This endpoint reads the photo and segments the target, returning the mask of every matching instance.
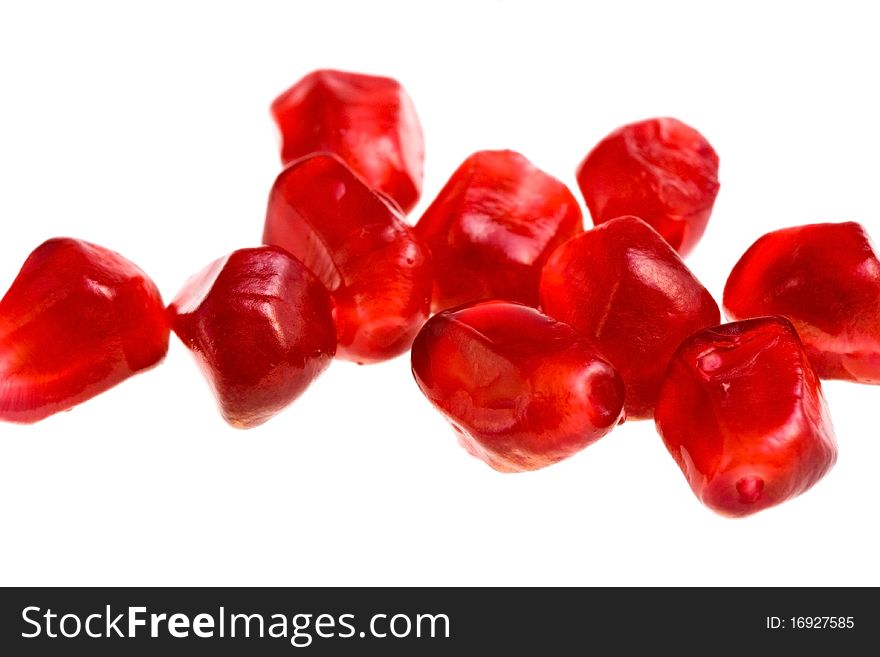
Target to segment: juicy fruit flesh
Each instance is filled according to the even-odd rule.
[[[751,514],[796,496],[813,486],[835,463],[836,442],[819,382],[800,344],[794,327],[784,318],[768,317],[709,328],[685,340],[672,360],[662,388],[655,415],[658,431],[700,500],[718,513],[736,517]]]
[[[690,126],[671,118],[658,118],[628,124],[614,131],[597,144],[578,167],[577,179],[594,223],[599,224],[622,215],[635,215],[647,222],[682,256],[686,256],[703,235],[719,189],[718,176],[718,156],[703,136]]]
[[[373,187],[388,195],[406,212],[412,209],[420,196],[423,176],[424,142],[421,127],[411,100],[399,83],[390,78],[329,70],[319,70],[311,73],[278,97],[272,104],[272,113],[282,137],[281,159],[286,165],[304,156],[319,152],[332,152],[340,157]]]
[[[458,168],[416,225],[416,232],[431,250],[435,272],[433,310],[437,311],[483,298],[493,298],[519,302],[537,306],[540,269],[553,250],[567,239],[582,231],[582,216],[576,200],[564,184],[538,169],[520,154],[512,151],[481,151],[469,156]]]
[[[593,341],[620,373],[627,387],[626,414],[628,419],[650,419],[667,363],[682,340],[699,329],[719,323],[720,315],[717,304],[671,248],[653,229],[636,217],[620,217],[600,225],[568,241],[554,252],[543,269],[540,290],[541,306],[546,313],[568,324]]]
[[[429,313],[432,281],[428,251],[405,222],[397,209],[372,190],[339,159],[329,154],[319,154],[296,161],[280,174],[271,190],[263,239],[264,243],[280,246],[302,261],[325,285],[334,299],[339,357],[362,363],[376,362],[396,356],[406,351]]]
[[[336,348],[331,301],[323,285],[298,261],[276,246],[240,250],[216,261],[190,279],[169,307],[173,329],[192,352],[211,386],[225,420],[237,428],[250,428],[263,423],[297,399],[331,362]]]
[[[777,230],[761,237],[748,249],[732,270],[724,290],[724,309],[730,318],[739,319],[768,314],[784,315],[793,322],[819,377],[851,380],[866,383],[880,384],[880,261],[864,228],[855,222],[837,223],[814,224]]]
[[[412,347],[412,370],[422,392],[443,413],[459,434],[460,442],[472,454],[501,472],[532,470],[550,465],[579,451],[610,431],[620,419],[623,401],[623,383],[613,367],[599,355],[594,346],[569,327],[527,306],[501,301],[489,301],[456,308],[435,315],[423,328]]]
[[[154,284],[141,270],[118,254],[102,247],[71,238],[56,238],[43,243],[28,258],[0,305],[0,419],[15,422],[32,423],[81,403],[114,386],[130,376],[160,362],[167,351],[169,331],[161,298]]]

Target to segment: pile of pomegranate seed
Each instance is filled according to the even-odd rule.
[[[421,194],[424,144],[415,108],[400,83],[388,78],[321,69],[308,75],[276,99],[271,109],[282,136],[281,158],[285,166],[270,190],[262,247],[237,250],[211,263],[187,281],[167,309],[147,274],[117,253],[77,239],[54,238],[34,249],[0,303],[0,420],[30,424],[81,403],[163,360],[172,330],[190,350],[215,394],[224,420],[240,429],[264,423],[299,397],[336,357],[368,364],[390,359],[411,349],[412,371],[420,390],[449,421],[464,449],[500,472],[520,472],[549,466],[587,447],[626,420],[650,419],[699,500],[723,516],[746,516],[796,496],[813,486],[835,464],[837,448],[819,377],[880,384],[880,262],[864,229],[856,223],[813,224],[783,229],[761,236],[737,262],[724,288],[725,325],[716,302],[682,260],[702,237],[718,191],[718,156],[702,134],[674,118],[649,119],[620,127],[599,142],[577,167],[577,181],[596,227],[584,231],[580,206],[567,186],[514,151],[479,151],[467,157],[413,227],[404,219]]]

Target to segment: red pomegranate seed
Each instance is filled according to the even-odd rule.
[[[813,486],[833,465],[836,459],[835,437],[821,388],[792,324],[782,317],[766,317],[709,328],[687,339],[675,353],[662,386],[655,413],[656,427],[699,500],[722,515],[744,516],[791,499]]]
[[[691,127],[673,118],[656,118],[629,124],[615,130],[596,145],[578,167],[577,180],[595,225],[623,215],[635,215],[647,222],[684,257],[691,251],[703,234],[719,189],[718,177],[718,156],[704,137]]]
[[[673,249],[649,226],[636,217],[619,217],[571,239],[554,252],[543,269],[540,290],[541,307],[550,315],[569,324],[592,340],[621,374],[626,385],[626,414],[629,419],[643,419],[651,417],[663,374],[674,351],[684,338],[702,328],[716,324],[720,321],[719,309],[711,296],[687,268]]]
[[[537,168],[523,156],[513,151],[482,151],[471,155],[455,172],[416,226],[416,232],[430,248],[435,271],[433,309],[437,311],[479,299],[495,298],[537,305],[540,270],[552,251],[567,239],[583,230],[581,212],[574,197],[564,184]]]
[[[192,352],[210,384],[226,421],[236,428],[249,428],[262,424],[297,399],[330,364],[336,349],[335,329],[332,317],[332,302],[322,283],[301,263],[280,248],[268,246],[237,251],[212,263],[190,279],[169,307],[174,331]]]
[[[73,407],[114,386],[134,374],[151,367],[163,359],[167,351],[169,330],[161,297],[153,282],[138,267],[115,252],[84,241],[68,238],[55,238],[44,243],[32,252],[0,304],[0,419],[13,422],[32,423]]]
[[[316,154],[294,162],[280,174],[271,190],[264,233],[264,242],[282,247],[299,259],[324,283],[335,301],[334,317],[337,329],[338,356],[361,363],[381,361],[405,353],[429,313],[432,281],[428,251],[405,222],[397,208],[371,189],[338,158],[329,154]]]
[[[764,235],[750,247],[735,266],[726,284],[723,299],[726,313],[734,319],[774,314],[787,316],[795,326],[813,365],[820,377],[880,384],[880,261],[862,225],[851,223],[817,224],[782,229]]]
[[[319,70],[308,74],[274,101],[271,110],[282,136],[281,158],[285,165],[303,156],[318,152],[331,152],[337,154],[371,186],[391,196],[406,213],[416,204],[421,192],[423,172],[424,146],[422,131],[413,105],[408,95],[398,82],[389,78],[329,70]]]
[[[503,301],[488,301],[441,312],[427,322],[412,347],[413,374],[421,390],[457,430],[461,444],[472,454],[500,472],[533,470],[550,465],[573,454],[602,437],[616,425],[621,415],[624,392],[623,383],[614,368],[598,354],[594,346],[569,326],[548,317],[531,307]]]

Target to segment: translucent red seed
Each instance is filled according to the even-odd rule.
[[[280,248],[268,246],[237,251],[212,263],[190,279],[169,307],[174,331],[191,351],[210,384],[226,421],[238,428],[250,428],[263,423],[297,399],[331,362],[337,347],[330,298],[324,286],[298,261]]]
[[[513,472],[543,468],[579,451],[610,431],[621,417],[624,393],[623,382],[613,367],[599,354],[594,345],[568,326],[524,305],[500,301],[487,301],[441,312],[426,323],[412,347],[412,369],[419,387],[436,408],[449,420],[466,450],[498,471]]]
[[[687,338],[675,353],[663,382],[655,412],[656,428],[699,499],[716,512],[730,516],[745,516],[790,499],[810,489],[835,463],[837,451],[833,429],[819,381],[791,323],[782,317],[765,317],[709,328]]]
[[[774,231],[758,239],[740,259],[729,276],[724,292],[725,311],[733,320],[769,314],[785,315],[795,325],[812,363],[820,377],[880,384],[880,261],[865,229],[856,222],[803,225]]]
[[[682,256],[686,256],[703,235],[719,189],[718,174],[719,157],[707,140],[695,129],[673,118],[656,118],[624,125],[611,133],[595,146],[578,167],[577,180],[593,220],[597,225],[619,216],[635,215],[647,222]]]
[[[435,272],[433,308],[437,311],[479,299],[495,298],[537,305],[540,270],[552,251],[570,237],[582,231],[582,216],[576,200],[564,184],[536,167],[520,154],[512,151],[481,151],[469,156],[455,172],[416,225],[416,231],[431,250]]]
[[[544,267],[540,287],[541,306],[546,313],[570,325],[596,344],[599,349],[619,371],[626,385],[626,416],[631,419],[651,418],[663,374],[671,356],[682,340],[699,329],[719,323],[720,314],[716,303],[675,252],[651,227],[635,217],[621,217],[606,222],[571,239],[555,251]]]
[[[163,302],[155,285],[142,270],[114,251],[78,239],[56,238],[45,242],[31,253],[0,304],[0,419],[13,422],[32,423],[76,406],[161,361],[167,352],[169,331]]]
[[[371,186],[388,195],[407,213],[416,203],[421,193],[423,173],[424,145],[421,127],[412,102],[406,92],[398,82],[390,78],[331,70],[317,70],[307,75],[276,99],[270,107],[282,137],[281,158],[285,165],[301,157],[318,152],[332,152],[339,156]]]
[[[295,161],[278,176],[270,192],[263,241],[283,248],[300,260],[323,282],[334,300],[334,318],[337,328],[338,356],[361,363],[382,361],[406,352],[429,313],[432,282],[429,253],[395,206],[373,190],[336,156],[318,153]]]

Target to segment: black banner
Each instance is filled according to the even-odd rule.
[[[181,588],[40,588],[3,590],[0,611],[0,655],[129,655],[134,654],[361,655],[449,655],[464,649],[490,648],[492,653],[551,655],[564,654],[639,654],[646,649],[671,648],[678,654],[705,654],[743,649],[759,655],[763,650],[809,647],[811,651],[830,650],[838,654],[872,653],[877,650],[879,609],[875,589],[809,588],[604,588],[300,588]]]

